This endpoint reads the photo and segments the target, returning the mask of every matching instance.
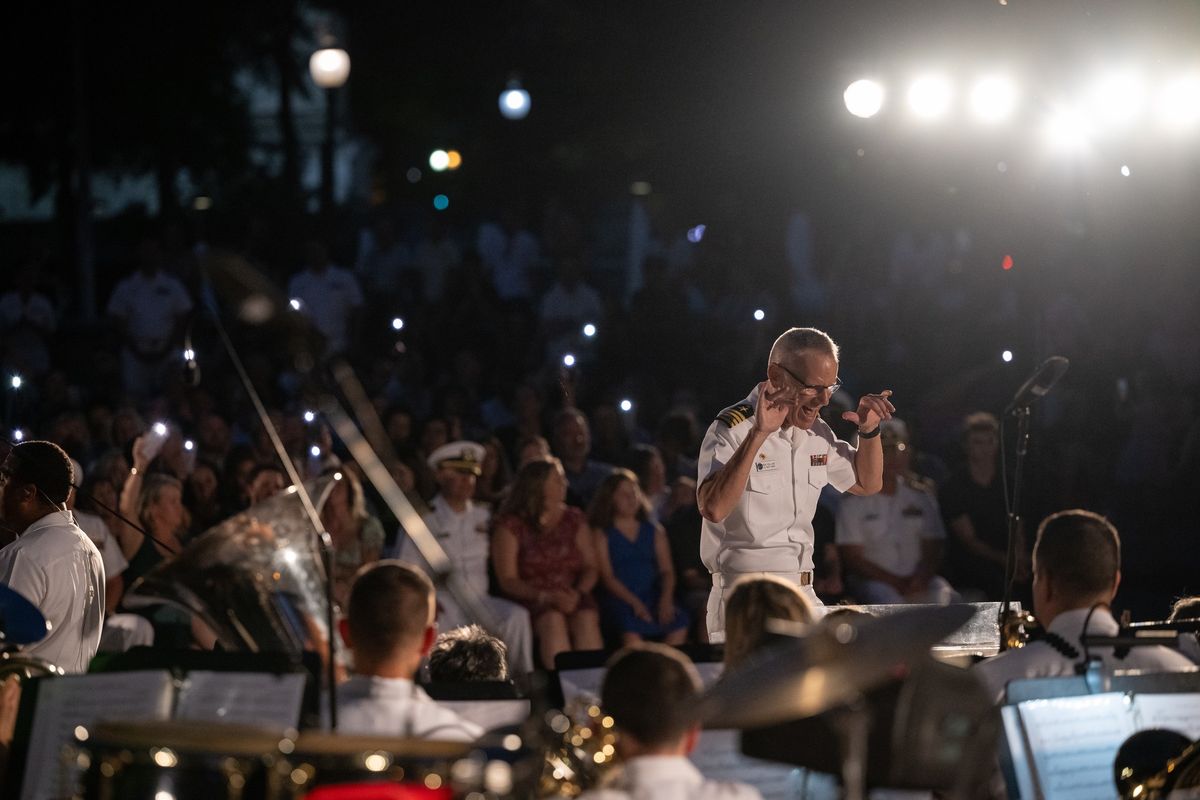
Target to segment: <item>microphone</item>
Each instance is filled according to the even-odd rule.
[[[1067,371],[1069,364],[1069,359],[1061,356],[1051,356],[1042,363],[1033,374],[1018,390],[1009,406],[1003,411],[1006,415],[1017,409],[1029,407],[1039,398],[1046,394],[1062,377]]]

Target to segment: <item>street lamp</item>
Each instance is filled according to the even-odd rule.
[[[309,69],[313,82],[320,88],[325,90],[326,107],[325,134],[322,148],[321,169],[322,173],[321,192],[321,206],[323,211],[330,212],[333,207],[335,102],[337,89],[346,84],[350,71],[350,58],[345,50],[335,47],[323,47],[312,54],[309,63]]]

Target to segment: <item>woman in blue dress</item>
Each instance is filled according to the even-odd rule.
[[[607,627],[619,633],[624,646],[647,639],[658,639],[670,644],[682,644],[686,638],[689,622],[687,615],[674,601],[675,578],[668,541],[664,529],[651,519],[649,503],[639,488],[636,477],[630,470],[616,470],[601,483],[589,508],[588,519],[594,537],[598,571],[604,591],[601,604],[602,618]]]

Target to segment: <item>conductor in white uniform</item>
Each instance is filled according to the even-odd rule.
[[[701,558],[714,577],[706,615],[711,642],[724,641],[724,602],[735,581],[741,576],[771,574],[800,586],[819,610],[824,607],[812,588],[814,534],[812,520],[822,488],[828,484],[840,491],[869,496],[882,488],[882,450],[878,439],[880,423],[894,413],[889,390],[861,397],[855,411],[844,412],[843,419],[858,425],[858,448],[838,438],[818,414],[840,387],[838,347],[826,333],[812,328],[791,328],[774,341],[768,360],[766,380],[756,386],[746,399],[722,412],[708,429],[701,448],[698,465],[698,506],[703,517]]]

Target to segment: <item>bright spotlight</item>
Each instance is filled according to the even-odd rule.
[[[569,353],[564,355],[562,359],[562,363],[567,367],[573,367],[576,363],[576,357],[572,354]]]
[[[184,441],[183,445],[185,450],[190,452],[194,450],[195,444],[193,440],[189,439]]]
[[[1045,134],[1049,143],[1054,149],[1062,151],[1077,151],[1082,149],[1088,144],[1091,131],[1083,117],[1072,109],[1060,108],[1052,113],[1046,123]]]
[[[12,440],[18,443],[24,441],[25,437],[25,432],[21,429],[14,429],[12,432]]]
[[[405,324],[403,319],[399,317],[392,318],[391,324],[392,330],[399,331],[403,329]]]
[[[911,109],[917,116],[927,120],[932,120],[943,116],[949,109],[952,92],[951,86],[948,80],[939,76],[923,76],[914,81],[909,90],[907,97]]]
[[[760,308],[753,311],[753,316],[756,321],[762,321],[765,317],[765,311]]]
[[[621,399],[619,406],[621,411],[627,413],[631,411],[633,407],[633,402],[629,399]]]
[[[1200,119],[1200,75],[1193,74],[1176,78],[1167,84],[1158,99],[1158,113],[1164,124],[1169,128],[1179,130],[1193,127]]]
[[[13,389],[20,389],[23,385],[23,378],[19,375],[14,374],[11,378],[10,384]]]
[[[972,89],[969,100],[971,109],[976,118],[985,123],[998,123],[1010,117],[1016,107],[1017,91],[1015,84],[1003,76],[994,75],[981,78]]]
[[[511,120],[519,120],[525,118],[529,113],[531,106],[530,94],[524,89],[519,81],[514,79],[509,81],[504,91],[499,96],[499,109],[502,116]]]
[[[310,449],[310,455],[315,458],[321,457],[321,448],[317,445],[313,444]]]
[[[882,107],[884,99],[884,90],[882,86],[874,81],[867,79],[860,79],[850,84],[845,91],[843,97],[846,108],[852,115],[862,118],[869,118],[877,114]]]
[[[292,309],[296,311],[300,310],[302,305],[300,300],[296,298],[289,299],[289,304]]]
[[[1007,363],[1013,361],[1013,354],[1011,350],[1004,350],[1001,355],[1002,360]]]
[[[597,329],[595,325],[591,323],[588,323],[583,326],[582,330],[583,336],[590,338],[596,336]]]
[[[315,421],[316,415],[314,411],[310,410],[306,410],[303,414],[303,418],[306,423],[310,424]]]
[[[433,151],[430,155],[428,161],[430,168],[437,172],[445,171],[449,167],[450,159],[449,154],[444,150],[439,149]]]
[[[1092,116],[1106,126],[1119,129],[1128,126],[1141,114],[1145,103],[1145,91],[1143,81],[1138,74],[1131,72],[1112,72],[1102,77],[1093,87],[1090,97]]]

